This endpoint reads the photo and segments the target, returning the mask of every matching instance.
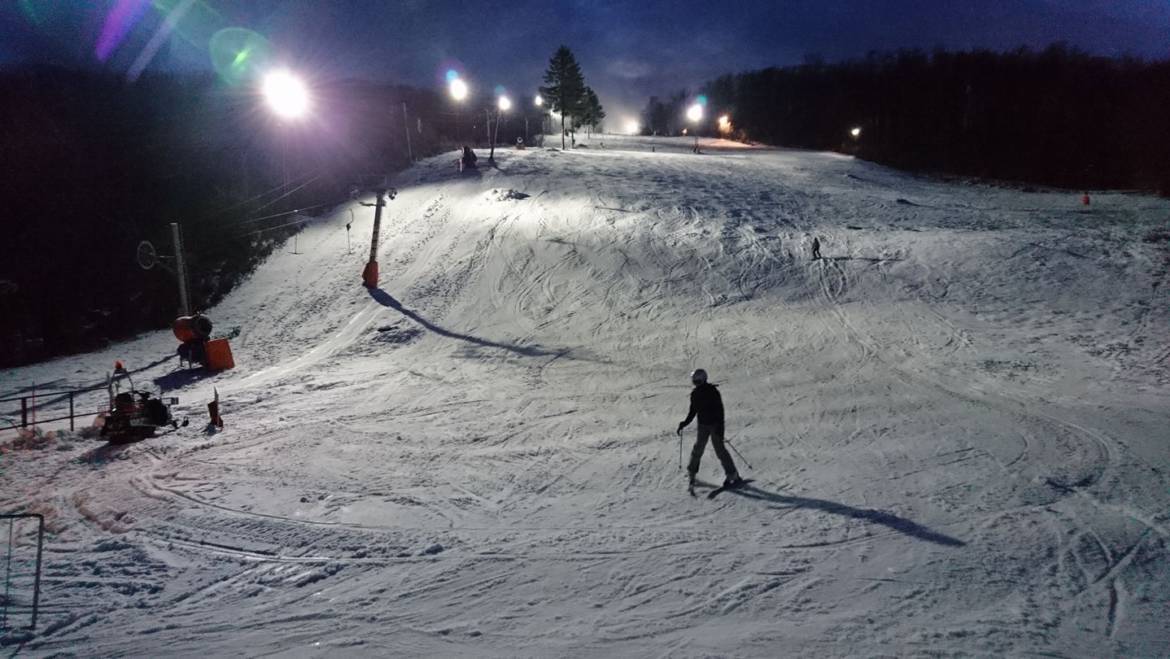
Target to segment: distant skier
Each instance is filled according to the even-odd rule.
[[[821,259],[820,247],[820,243],[818,238],[814,236],[812,244],[812,256],[813,260],[817,260]]]
[[[476,169],[477,167],[476,163],[477,157],[473,150],[469,146],[464,145],[461,159],[460,160],[460,170],[462,171],[468,169]]]
[[[690,487],[693,487],[704,451],[709,438],[716,454],[724,470],[726,478],[723,485],[726,488],[735,487],[742,482],[735,465],[724,444],[724,412],[721,396],[716,386],[707,382],[707,372],[703,369],[696,369],[691,376],[692,381],[695,386],[690,395],[690,406],[687,418],[679,424],[677,431],[680,435],[685,427],[697,416],[698,420],[697,440],[693,448],[687,469]]]

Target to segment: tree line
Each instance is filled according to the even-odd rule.
[[[1170,194],[1170,69],[1170,62],[1095,56],[1059,43],[1042,50],[927,52],[916,50],[870,54],[864,58],[830,64],[811,56],[800,66],[770,68],[721,76],[699,90],[709,98],[709,117],[728,112],[737,137],[774,145],[842,151],[905,169],[1028,182],[1072,188],[1133,188]],[[682,128],[683,105],[694,98],[682,91],[663,101],[653,97],[643,115],[644,130],[676,135]],[[703,129],[706,134],[717,134],[711,123]]]

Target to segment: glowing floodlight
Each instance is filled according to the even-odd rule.
[[[467,98],[469,91],[467,84],[461,78],[454,78],[449,83],[449,92],[453,99],[457,101],[462,101]]]
[[[637,135],[640,131],[640,125],[638,121],[630,119],[626,121],[625,128],[627,133],[633,135]]]
[[[309,107],[309,96],[307,88],[301,80],[288,71],[282,70],[269,73],[263,80],[263,93],[271,109],[281,118],[294,119],[304,116],[307,112]]]
[[[543,97],[538,93],[535,97],[534,102],[535,106],[540,107],[544,106],[544,101]]]
[[[689,107],[686,113],[687,119],[693,122],[697,122],[701,120],[703,115],[703,108],[698,102]]]
[[[500,96],[498,100],[498,107],[500,111],[506,112],[511,108],[512,104],[510,100],[507,96]]]
[[[854,127],[850,130],[850,134],[854,139],[858,139],[860,136],[862,131],[860,127]]]
[[[720,131],[725,133],[731,131],[731,124],[730,117],[726,114],[719,117],[718,122],[718,127]]]

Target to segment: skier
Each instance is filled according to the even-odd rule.
[[[687,418],[678,425],[677,433],[681,435],[684,428],[697,416],[698,420],[697,440],[692,449],[690,461],[687,467],[689,486],[693,488],[704,450],[709,438],[725,473],[724,488],[734,488],[743,482],[724,444],[724,411],[720,394],[716,386],[707,382],[708,377],[706,371],[700,368],[695,370],[690,377],[695,386],[690,395],[690,406]]]
[[[812,256],[813,260],[818,260],[822,258],[820,252],[820,243],[818,238],[814,236],[812,244]]]
[[[469,146],[465,145],[463,147],[463,154],[460,160],[460,171],[477,168],[476,161],[477,161],[477,157],[473,150]]]

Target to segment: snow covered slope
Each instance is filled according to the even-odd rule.
[[[459,177],[450,154],[424,162],[402,175],[384,218],[380,291],[359,286],[373,212],[355,204],[352,254],[346,252],[347,207],[305,229],[295,254],[279,253],[210,314],[222,330],[238,327],[235,370],[205,380],[174,373],[173,338],[162,332],[98,353],[0,373],[0,393],[49,382],[58,387],[95,384],[117,357],[178,394],[195,423],[183,432],[118,449],[79,439],[1,455],[0,509],[33,509],[49,516],[44,625],[23,647],[33,653],[171,655],[712,656],[978,655],[1163,656],[1170,654],[1170,447],[1170,260],[1167,245],[1141,239],[1170,218],[1170,203],[1139,195],[1097,192],[1088,208],[1074,194],[940,183],[836,155],[709,143],[695,156],[689,141],[605,136],[572,153],[540,149],[498,152],[499,167]],[[706,367],[723,392],[736,459],[754,487],[710,499],[687,497],[674,428],[685,415],[691,368]],[[225,432],[209,437],[199,429],[214,385],[224,399]],[[714,484],[723,477],[709,452],[700,477]],[[825,259],[809,258],[814,235]]]

